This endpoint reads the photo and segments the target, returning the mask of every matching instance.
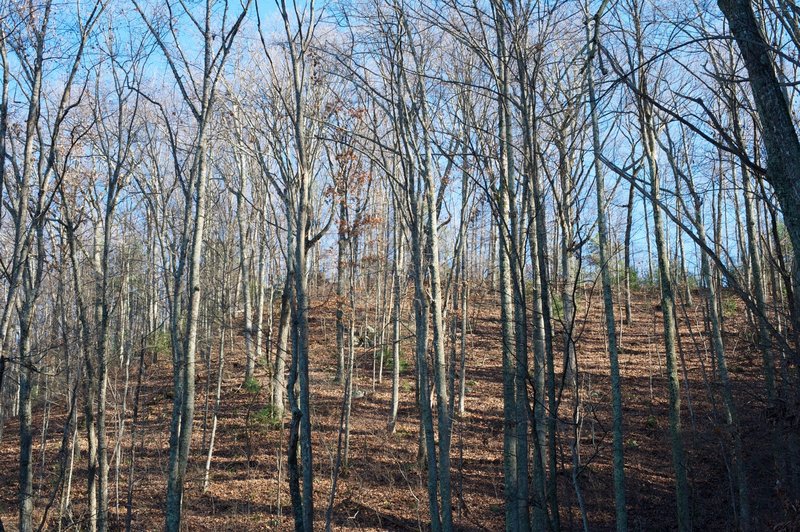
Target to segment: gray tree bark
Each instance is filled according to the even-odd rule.
[[[592,135],[593,162],[595,177],[599,250],[605,321],[608,346],[611,378],[613,450],[612,460],[616,523],[617,532],[623,532],[628,529],[625,486],[622,397],[615,315],[609,259],[606,196],[603,170],[600,157],[602,147],[599,128],[596,94],[594,83],[594,68],[593,61],[597,48],[597,37],[604,3],[594,17],[594,37],[590,32],[590,28],[587,23],[587,79]],[[626,313],[629,320],[630,305],[626,305]]]
[[[765,38],[755,17],[750,0],[718,0],[718,4],[730,26],[730,30],[737,44],[749,76],[749,80],[762,128],[762,136],[767,156],[766,178],[774,190],[781,205],[787,230],[793,245],[795,264],[800,264],[800,209],[796,209],[800,201],[800,142],[789,105],[781,83],[778,79],[770,45]],[[793,282],[795,298],[800,297],[800,268],[795,266]],[[795,484],[795,493],[800,492],[800,478]],[[800,323],[794,323],[794,329],[800,329]],[[796,300],[795,307],[800,306]]]

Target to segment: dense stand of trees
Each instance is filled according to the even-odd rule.
[[[565,506],[576,504],[583,530],[593,528],[581,493],[583,397],[579,332],[589,326],[603,331],[609,367],[613,493],[616,529],[628,530],[625,446],[625,381],[620,372],[620,344],[634,318],[631,299],[638,285],[657,293],[665,369],[676,528],[691,531],[695,514],[684,424],[690,404],[680,324],[688,306],[702,306],[700,358],[709,364],[706,392],[719,409],[710,429],[729,465],[731,523],[743,530],[757,529],[765,509],[754,499],[740,404],[727,363],[725,293],[739,298],[760,357],[762,387],[749,396],[773,423],[761,443],[769,447],[771,477],[787,520],[800,499],[800,356],[800,155],[797,72],[800,67],[800,9],[788,0],[720,0],[714,3],[605,0],[595,2],[515,0],[364,0],[328,3],[271,1],[11,0],[0,4],[0,301],[0,446],[18,446],[18,529],[131,527],[135,511],[140,395],[150,365],[166,357],[172,366],[171,418],[165,467],[165,529],[181,530],[189,463],[203,463],[203,491],[210,481],[228,355],[241,336],[246,361],[239,377],[245,389],[269,388],[268,416],[285,432],[287,481],[296,530],[332,529],[338,478],[349,466],[352,401],[367,392],[359,388],[357,350],[369,351],[372,389],[391,379],[391,403],[384,415],[389,436],[397,426],[403,362],[413,366],[419,466],[427,483],[425,527],[450,531],[461,514],[451,454],[468,392],[472,292],[487,290],[499,310],[501,337],[494,340],[502,363],[502,469],[506,530],[561,530]],[[310,319],[322,294],[332,294],[335,308],[335,381],[341,389],[341,412],[324,517],[314,500],[315,460]],[[42,481],[45,451],[49,439],[59,439],[54,478]],[[590,322],[587,306],[596,283],[605,319]],[[575,499],[560,500],[565,481]]]

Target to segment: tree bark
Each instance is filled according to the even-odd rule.
[[[767,157],[766,178],[775,191],[782,208],[785,224],[793,245],[795,265],[800,263],[800,209],[796,209],[800,201],[800,142],[789,105],[782,86],[777,76],[771,48],[761,31],[754,14],[750,0],[718,0],[718,5],[727,20],[744,62],[761,124],[763,141]],[[793,280],[795,299],[800,293],[800,268],[795,266]],[[800,329],[800,323],[794,323],[795,330]],[[796,300],[795,307],[800,306]],[[800,486],[794,487],[800,491]]]
[[[595,177],[599,250],[604,310],[611,378],[613,450],[612,460],[616,523],[617,532],[623,532],[628,529],[625,488],[623,422],[621,385],[613,294],[609,262],[606,194],[603,169],[601,165],[600,155],[602,148],[599,127],[596,95],[594,83],[594,68],[593,61],[596,50],[597,42],[591,36],[589,27],[587,24],[587,44],[589,56],[587,60],[587,79],[592,135],[593,162]],[[602,6],[594,18],[594,31],[598,32],[602,11]],[[633,195],[633,184],[631,184],[630,202]],[[625,308],[629,318],[629,303]]]

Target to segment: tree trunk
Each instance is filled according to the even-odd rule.
[[[795,265],[800,264],[800,210],[796,208],[800,201],[800,144],[791,111],[782,86],[776,74],[771,48],[761,31],[749,0],[718,0],[718,5],[726,18],[739,49],[747,71],[757,111],[761,120],[763,140],[767,157],[766,179],[772,186],[781,205],[787,230],[793,245]],[[795,267],[793,281],[795,298],[800,294],[800,268]],[[794,323],[794,329],[800,329],[800,324]],[[795,490],[800,490],[800,486],[795,486]],[[800,308],[796,300],[795,305]]]
[[[342,382],[345,366],[345,348],[344,344],[345,328],[344,320],[345,288],[347,233],[346,214],[347,208],[346,203],[346,199],[342,198],[340,201],[340,218],[337,245],[338,252],[337,261],[336,302],[336,335],[337,365],[335,379],[336,382]]]
[[[676,337],[677,332],[674,314],[675,304],[667,245],[665,240],[660,201],[660,182],[656,160],[654,132],[651,113],[648,103],[640,101],[639,116],[643,148],[650,180],[654,226],[661,292],[661,307],[663,315],[663,326],[669,388],[669,416],[673,465],[675,474],[678,527],[680,531],[691,531],[691,516],[689,502],[689,490],[686,459],[683,444],[680,408],[681,404],[679,379],[677,366]],[[645,89],[641,92],[646,93],[646,86],[644,80],[640,82]]]
[[[227,305],[223,305],[222,312],[222,321],[220,327],[219,344],[217,362],[217,375],[214,396],[214,404],[211,425],[211,429],[206,458],[203,482],[203,490],[204,494],[208,490],[210,470],[213,454],[216,436],[218,421],[218,417],[221,405],[221,394],[224,372],[225,350],[226,317],[228,313],[227,309]],[[223,300],[225,300],[225,295],[223,295]]]
[[[630,324],[632,319],[631,312],[631,288],[630,283],[632,271],[631,256],[631,235],[633,224],[633,205],[635,198],[635,186],[631,184],[629,189],[628,200],[626,208],[626,225],[624,241],[624,273],[625,295],[625,324]]]
[[[289,339],[291,311],[294,290],[292,281],[294,273],[288,268],[281,296],[278,330],[278,341],[272,377],[271,393],[272,391],[271,403],[276,415],[279,419],[283,417],[285,405],[286,381],[286,360],[289,353]]]
[[[241,181],[239,185],[240,189],[236,192],[236,214],[239,237],[239,248],[241,287],[244,324],[244,333],[246,361],[244,382],[254,381],[255,361],[253,339],[252,296],[251,291],[251,266],[248,236],[249,232],[249,225],[245,219],[244,194],[247,182],[247,174],[246,165],[243,154],[237,154],[237,161]]]
[[[587,45],[590,54],[587,61],[587,76],[592,134],[593,162],[595,177],[599,248],[602,288],[611,377],[613,450],[612,460],[616,523],[617,532],[623,532],[628,529],[625,486],[622,396],[621,389],[616,326],[611,277],[609,269],[608,232],[606,216],[606,194],[603,171],[600,158],[602,148],[598,120],[597,104],[593,77],[594,69],[593,61],[597,43],[592,41],[587,25]],[[629,290],[626,308],[626,319],[630,320]],[[602,14],[599,10],[594,19],[594,25],[599,25]],[[633,183],[629,195],[629,217],[633,196]],[[626,233],[626,249],[629,249],[629,229]],[[629,271],[626,263],[626,280]],[[626,252],[626,261],[630,256]]]
[[[404,292],[402,288],[404,255],[403,250],[403,226],[395,202],[394,217],[394,235],[393,286],[392,337],[392,352],[393,362],[391,403],[388,429],[390,433],[394,433],[396,425],[399,406],[400,368],[401,351],[400,347],[401,331],[401,299]]]
[[[25,290],[23,307],[20,313],[19,346],[19,377],[20,381],[19,400],[19,433],[20,443],[19,466],[19,532],[33,532],[33,474],[32,451],[33,444],[32,421],[31,378],[33,371],[33,362],[30,355],[30,334],[33,299],[33,294],[31,290]],[[29,277],[29,271],[27,267],[25,277]]]

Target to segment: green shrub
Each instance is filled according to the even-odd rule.
[[[723,318],[727,318],[731,317],[735,315],[737,311],[737,302],[735,298],[731,297],[722,297],[722,310]]]
[[[563,313],[564,309],[563,304],[563,300],[559,297],[553,297],[551,305],[553,316],[557,319],[563,319]]]
[[[281,419],[272,405],[267,405],[254,413],[252,417],[254,424],[265,429],[276,429],[281,427]]]
[[[386,373],[394,370],[394,360],[391,349],[389,346],[383,348],[383,368]],[[406,372],[409,368],[409,364],[403,357],[401,351],[399,358],[399,369],[400,373]],[[375,356],[376,362],[380,363],[380,352],[376,350]]]
[[[632,268],[628,268],[628,277],[630,289],[635,291],[641,288],[642,282],[636,269]]]
[[[243,386],[244,390],[248,393],[255,394],[259,393],[261,389],[261,384],[256,378],[250,377],[244,381]]]
[[[171,351],[171,337],[168,331],[158,330],[152,334],[152,349],[154,354],[158,356],[163,355],[168,355]]]
[[[399,371],[401,374],[407,372],[409,368],[409,363],[405,360],[401,357],[399,357]],[[392,357],[388,365],[390,370],[394,370],[394,361]]]

